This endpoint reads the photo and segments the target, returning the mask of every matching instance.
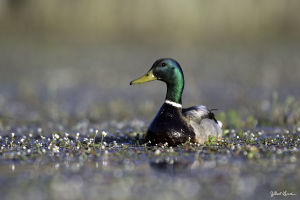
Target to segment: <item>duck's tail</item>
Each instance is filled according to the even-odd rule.
[[[214,109],[216,108],[212,109],[208,109],[208,118],[214,121],[221,127],[223,126],[222,122],[217,120],[215,117],[215,113],[214,115],[213,111],[217,111],[219,109]]]

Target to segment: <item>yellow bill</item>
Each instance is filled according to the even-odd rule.
[[[155,80],[157,80],[157,79],[154,75],[152,70],[149,71],[143,76],[137,79],[130,82],[130,85],[139,84]]]

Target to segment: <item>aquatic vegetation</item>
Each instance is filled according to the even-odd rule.
[[[263,125],[271,125],[286,126],[284,125],[299,126],[300,124],[300,101],[291,96],[289,96],[282,100],[279,100],[279,98],[278,93],[274,92],[273,95],[272,100],[268,103],[266,104],[270,104],[270,108],[264,111],[268,111],[264,113],[257,112],[261,114],[259,118]]]
[[[220,141],[212,137],[203,145],[195,144],[190,142],[171,148],[167,143],[153,146],[143,144],[144,131],[136,131],[131,122],[114,122],[106,129],[99,129],[92,127],[87,128],[87,133],[76,130],[68,132],[56,132],[48,133],[40,127],[22,132],[12,132],[6,135],[2,135],[0,139],[0,151],[1,175],[6,183],[3,199],[7,199],[13,195],[21,195],[19,187],[22,183],[22,188],[28,190],[26,194],[36,196],[42,185],[43,198],[70,198],[63,195],[70,189],[64,187],[65,181],[74,189],[93,191],[82,194],[75,192],[70,196],[77,198],[92,199],[105,190],[106,198],[112,198],[122,194],[126,191],[141,190],[145,187],[153,187],[156,192],[143,194],[138,192],[128,193],[122,199],[143,198],[148,199],[162,195],[166,195],[170,198],[180,199],[187,197],[194,199],[201,197],[221,197],[211,189],[223,189],[226,194],[226,198],[238,198],[245,195],[246,189],[240,186],[236,188],[237,184],[250,185],[251,194],[247,194],[251,198],[254,193],[269,198],[269,190],[285,190],[296,193],[299,189],[299,184],[295,184],[299,180],[300,152],[300,128],[276,128],[270,129],[258,128],[245,130],[239,129],[224,129],[224,136]],[[31,174],[31,178],[27,179],[22,178],[26,172]],[[10,190],[10,184],[15,184],[15,191]],[[176,190],[182,190],[185,192],[177,194]],[[182,188],[186,183],[188,188]],[[224,184],[230,187],[223,188]],[[192,190],[192,195],[188,192]]]

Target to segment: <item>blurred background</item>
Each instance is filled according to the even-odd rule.
[[[96,0],[85,1],[73,0],[53,0],[49,1],[21,0],[0,0],[0,112],[3,117],[34,121],[42,119],[60,120],[65,117],[77,119],[87,118],[91,120],[107,119],[136,118],[150,120],[157,111],[164,100],[166,90],[164,84],[156,82],[130,87],[129,82],[146,72],[155,60],[161,57],[171,57],[176,59],[181,65],[185,74],[186,82],[183,100],[184,105],[204,104],[211,108],[217,108],[224,111],[231,109],[246,109],[254,112],[268,110],[272,105],[271,98],[286,99],[287,95],[299,99],[300,67],[300,16],[299,12],[300,2],[296,0],[261,1],[253,0],[238,1],[230,0],[224,1],[192,0],[188,2],[169,0],[138,1]]]

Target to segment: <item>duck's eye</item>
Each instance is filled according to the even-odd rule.
[[[162,67],[166,66],[166,63],[162,63]]]

